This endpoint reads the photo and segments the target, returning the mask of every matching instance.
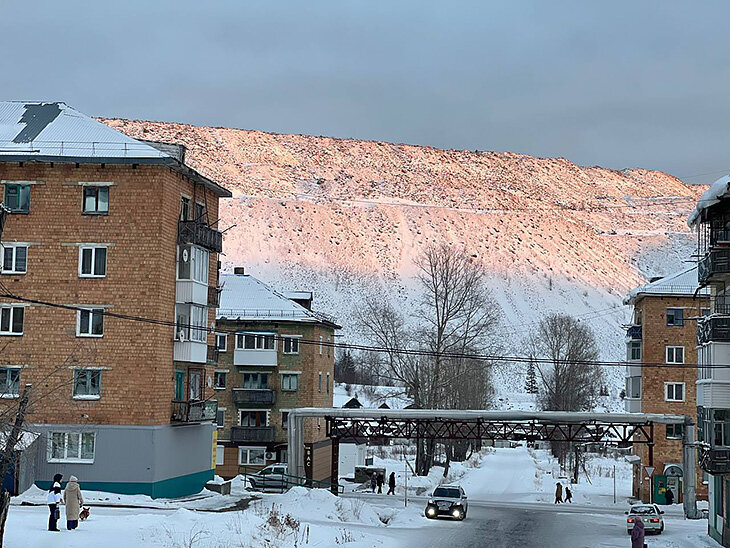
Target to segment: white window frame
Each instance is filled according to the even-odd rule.
[[[225,423],[226,409],[228,408],[223,407],[219,407],[217,408],[216,419],[216,428],[221,429],[225,428]],[[222,412],[223,421],[223,424],[218,424],[218,413],[219,413]]]
[[[88,215],[108,215],[110,202],[110,191],[111,183],[104,183],[100,184],[82,184],[82,213]],[[96,205],[96,209],[86,209],[86,195],[87,189],[96,189],[96,194],[95,198]],[[99,210],[99,193],[102,189],[107,192],[106,210]]]
[[[274,332],[266,332],[245,331],[241,332],[237,332],[235,339],[235,350],[242,350],[248,352],[275,352],[277,349],[277,334]],[[245,348],[246,336],[254,336],[254,344],[255,348]],[[265,348],[265,341],[266,337],[271,337],[273,340],[273,348]],[[264,345],[263,347],[259,347],[259,343],[263,341]]]
[[[108,270],[108,246],[98,245],[79,245],[78,272],[79,277],[84,278],[105,278]],[[99,249],[105,249],[104,274],[98,274],[94,272],[96,263],[96,254]],[[83,273],[82,269],[83,265],[83,258],[84,250],[92,250],[91,267],[92,273]]]
[[[176,323],[175,332],[175,340],[180,341],[191,341],[204,343],[207,341],[208,323],[208,308],[204,306],[192,304],[184,304],[178,303],[176,306],[175,319]],[[188,318],[185,325],[180,326],[178,320],[181,315]],[[182,330],[184,339],[179,337]]]
[[[214,390],[225,390],[227,386],[228,376],[229,370],[215,370],[214,373]],[[216,382],[216,375],[218,375],[221,374],[225,375],[225,384],[222,386],[218,386]]]
[[[95,457],[96,439],[96,432],[64,431],[49,431],[48,436],[47,462],[52,463],[72,463],[89,464],[94,463]],[[64,434],[64,457],[60,458],[54,458],[52,453],[53,445],[53,434]],[[84,435],[91,435],[94,441],[93,446],[93,451],[94,455],[90,458],[81,458],[81,451],[83,444]],[[78,436],[78,446],[79,450],[77,456],[73,457],[68,457],[68,441],[70,436]]]
[[[685,346],[666,346],[665,351],[666,364],[685,364]],[[676,350],[681,348],[682,352],[682,360],[677,362],[676,357]],[[672,351],[673,357],[671,361],[669,360],[670,348]]]
[[[216,445],[216,466],[221,466],[225,464],[225,446],[221,445]]]
[[[7,370],[5,386],[0,386],[0,398],[5,399],[14,399],[19,398],[20,394],[21,375],[22,369],[21,367],[4,366],[0,367],[0,371]],[[10,376],[10,372],[17,372],[18,374],[17,391],[11,391],[11,383],[9,382]]]
[[[76,337],[102,338],[104,334],[104,308],[100,306],[84,306],[82,310],[77,310],[76,333]],[[93,317],[98,310],[102,314],[101,318],[102,324],[101,334],[96,334],[92,333]],[[89,312],[89,332],[85,333],[81,331],[81,317],[83,312]]]
[[[684,402],[686,397],[686,387],[684,382],[664,382],[664,389],[665,401],[670,402]],[[676,386],[681,384],[682,388],[682,399],[676,399]],[[669,386],[675,387],[672,390],[672,398],[669,397]]]
[[[178,245],[178,259],[176,273],[176,277],[177,281],[192,281],[207,285],[209,280],[210,258],[210,252],[205,248],[191,244]],[[180,262],[182,261],[183,251],[188,251],[190,267],[189,268],[190,274],[188,278],[180,277]]]
[[[323,336],[319,336],[319,354],[322,355],[323,353]]]
[[[17,305],[4,305],[0,307],[0,336],[22,336],[24,332],[25,314],[25,307]],[[22,310],[23,319],[20,332],[16,331],[13,331],[13,325],[15,321],[16,310]],[[10,310],[9,323],[9,331],[2,330],[2,316],[5,310]]]
[[[72,395],[73,400],[97,400],[101,399],[102,386],[103,368],[85,367],[73,368]],[[90,372],[98,373],[99,377],[99,394],[75,394],[76,386],[76,380],[77,374],[82,372],[85,373],[92,373]],[[87,376],[87,386],[90,382],[90,380]]]
[[[23,275],[27,274],[29,245],[24,243],[5,243],[0,246],[0,273],[10,275]],[[17,270],[17,251],[20,247],[25,249],[25,270]],[[8,270],[4,268],[5,260],[5,250],[12,250],[12,257],[11,259],[12,269]]]
[[[216,344],[216,348],[218,348],[219,352],[226,352],[227,350],[227,334],[223,333],[217,333],[215,334],[216,340],[215,338]],[[223,342],[223,347],[221,348],[219,344],[219,338],[222,338]]]
[[[321,393],[322,391],[322,384],[323,376],[321,371],[319,372],[318,373],[318,392]]]
[[[300,373],[298,372],[282,371],[284,372],[280,372],[280,386],[282,391],[289,392],[295,392],[299,390],[299,379]],[[284,381],[284,377],[294,377],[296,380],[296,388],[285,388]]]
[[[640,341],[632,341],[627,344],[627,359],[634,362],[642,360],[642,347]],[[633,353],[634,349],[638,350],[638,357],[634,358]]]
[[[239,446],[238,451],[239,454],[238,459],[239,465],[262,466],[262,467],[266,465],[265,452],[266,454],[266,447],[260,446]],[[256,463],[250,462],[250,451],[262,452],[262,463]],[[246,456],[245,460],[242,458],[245,452]]]
[[[300,346],[298,341],[303,337],[300,335],[281,335],[282,343],[282,350],[283,354],[288,355],[298,355]],[[296,341],[296,350],[294,351],[291,346]],[[290,349],[291,350],[287,351],[287,344],[290,344]]]

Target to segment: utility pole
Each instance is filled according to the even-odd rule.
[[[407,494],[408,496],[408,488],[407,484],[408,470],[407,455],[404,459],[404,507],[407,508],[408,499]]]
[[[616,467],[614,463],[613,468],[613,503],[616,504]]]

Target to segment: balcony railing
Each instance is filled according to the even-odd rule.
[[[235,426],[231,428],[231,441],[235,443],[248,442],[274,442],[274,430],[273,426],[252,427],[244,426]]]
[[[214,345],[207,345],[207,355],[206,360],[207,364],[212,365],[217,365],[219,358],[219,349]]]
[[[232,394],[233,403],[238,405],[249,404],[254,404],[273,405],[275,402],[275,393],[273,390],[265,389],[256,389],[234,388]]]
[[[698,278],[700,283],[705,283],[709,281],[711,277],[717,274],[726,274],[730,273],[730,248],[719,248],[712,249],[706,253],[704,257],[698,262]]]
[[[697,340],[699,345],[709,342],[730,342],[730,316],[710,316],[698,321],[697,332]]]
[[[222,233],[219,231],[210,227],[205,223],[200,221],[190,220],[186,221],[180,220],[178,223],[178,244],[192,244],[197,245],[218,253],[222,252]]]
[[[214,308],[218,308],[220,303],[220,288],[211,285],[208,289],[208,307]]]
[[[642,340],[642,325],[631,325],[627,330],[626,334],[626,338],[632,340]]]
[[[183,424],[190,423],[196,423],[216,420],[217,406],[217,401],[188,401],[172,400],[172,413],[171,422]]]
[[[698,452],[699,454],[699,465],[702,470],[710,474],[725,474],[730,473],[730,449],[715,449],[703,447],[700,447]]]
[[[3,230],[6,219],[7,218],[8,210],[4,205],[3,203],[0,203],[0,239],[2,236]]]

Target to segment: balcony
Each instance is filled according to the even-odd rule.
[[[703,284],[710,282],[715,275],[720,274],[730,274],[730,247],[723,247],[709,250],[705,255],[698,263],[698,278],[700,283]]]
[[[218,308],[220,303],[220,294],[221,288],[213,286],[208,287],[207,306],[211,308]]]
[[[625,411],[629,413],[641,413],[641,402],[642,404],[641,398],[630,398],[626,397],[624,400]]]
[[[276,349],[266,350],[257,350],[236,348],[234,351],[234,365],[239,366],[253,366],[276,367],[277,363],[277,353]]]
[[[208,306],[209,296],[209,285],[193,280],[176,280],[176,303],[195,304],[201,306]]]
[[[209,353],[208,345],[204,342],[189,340],[174,340],[173,359],[176,361],[206,364]]]
[[[712,475],[730,473],[730,449],[715,449],[703,447],[698,447],[699,460],[699,465],[702,470]]]
[[[200,221],[190,220],[186,221],[180,220],[178,223],[178,244],[192,244],[200,246],[217,253],[222,252],[222,233],[215,229]]]
[[[632,325],[627,329],[626,336],[626,340],[638,340],[636,341],[642,340],[642,325]]]
[[[219,358],[219,349],[214,345],[207,345],[207,356],[206,363],[209,365],[217,365]]]
[[[715,315],[704,318],[698,321],[697,336],[697,340],[699,345],[710,342],[730,342],[730,316],[719,316]]]
[[[231,441],[235,443],[252,442],[268,443],[274,441],[274,427],[272,426],[253,427],[243,426],[235,426],[231,428]]]
[[[216,419],[217,409],[217,401],[184,401],[172,400],[172,413],[171,422],[178,424],[192,424],[207,421],[212,421]]]
[[[255,404],[270,405],[274,405],[275,401],[275,391],[268,389],[256,389],[234,388],[232,392],[232,399],[234,404],[239,405]]]

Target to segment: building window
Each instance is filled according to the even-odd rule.
[[[28,246],[23,244],[3,244],[2,267],[2,274],[25,274],[27,271],[27,258]]]
[[[243,373],[243,384],[242,388],[247,389],[268,389],[268,373]]]
[[[104,310],[100,308],[95,308],[91,309],[86,309],[77,311],[77,326],[76,335],[79,337],[99,337],[103,336]]]
[[[49,462],[93,462],[95,453],[95,433],[91,432],[51,432],[49,436]]]
[[[201,221],[205,215],[205,205],[201,203],[196,202],[194,206],[194,220],[197,221]]]
[[[79,277],[104,277],[106,274],[107,258],[107,251],[106,247],[100,247],[85,246],[80,247],[79,260]]]
[[[24,307],[20,306],[4,306],[0,308],[0,335],[23,335],[24,311]]]
[[[20,390],[20,368],[14,368],[2,367],[0,370],[0,397],[5,398],[14,398],[19,396]]]
[[[281,389],[284,391],[294,391],[298,390],[298,374],[281,374]]]
[[[319,372],[318,377],[318,390],[321,394],[322,390],[322,372]]]
[[[726,447],[730,446],[730,412],[726,410],[715,410],[713,415],[714,429],[714,446],[721,446]],[[702,438],[701,438],[702,441],[708,441]],[[710,424],[708,420],[706,424]]]
[[[187,304],[178,304],[176,307],[176,340],[181,341],[190,340],[200,342],[206,342],[207,338],[207,308],[202,306]]]
[[[181,204],[180,219],[183,221],[188,221],[190,218],[190,198],[185,196],[181,196]]]
[[[217,410],[216,417],[216,424],[217,428],[224,428],[225,424],[225,408],[220,408],[220,406]]]
[[[225,461],[225,447],[221,445],[217,445],[216,448],[216,466],[220,466],[224,465]]]
[[[632,399],[637,399],[641,398],[641,376],[633,376],[631,377],[626,377],[626,397]]]
[[[109,186],[84,186],[83,191],[83,213],[90,214],[106,214],[109,210]]]
[[[289,411],[283,411],[281,412],[282,418],[282,428],[284,429],[288,429],[288,423]]]
[[[666,364],[684,364],[684,346],[666,346]]]
[[[268,426],[268,419],[266,411],[248,410],[240,410],[239,420],[240,426],[255,427],[261,427]]]
[[[90,369],[76,369],[74,372],[73,399],[100,399],[100,391],[102,371]]]
[[[227,376],[227,372],[223,371],[214,371],[214,385],[215,389],[225,389],[226,387]]]
[[[239,465],[266,465],[265,454],[265,447],[239,447]]]
[[[275,350],[275,333],[236,333],[236,349],[255,350]]]
[[[680,308],[666,308],[666,320],[667,326],[684,326],[684,310]]]
[[[322,355],[323,353],[323,336],[319,336],[319,354]]]
[[[178,280],[190,280],[199,282],[208,285],[209,266],[209,262],[210,255],[208,250],[194,245],[182,245],[178,247]]]
[[[702,308],[701,311],[701,316],[706,317],[704,316],[709,316],[711,312],[710,309],[711,308]]]
[[[628,347],[628,359],[632,361],[637,361],[641,360],[641,342],[635,341],[631,342],[627,345]]]
[[[681,439],[683,434],[683,424],[666,424],[666,439]]]
[[[30,185],[9,184],[5,184],[5,194],[4,205],[9,209],[11,213],[29,213],[30,201]]]
[[[330,374],[328,371],[326,374],[326,393],[330,394]]]
[[[217,349],[221,352],[226,352],[227,348],[227,335],[225,334],[216,334],[216,345]]]
[[[684,391],[685,383],[665,383],[665,400],[671,402],[684,402]]]
[[[294,337],[286,336],[282,338],[283,340],[283,350],[284,354],[299,354],[299,337]]]

